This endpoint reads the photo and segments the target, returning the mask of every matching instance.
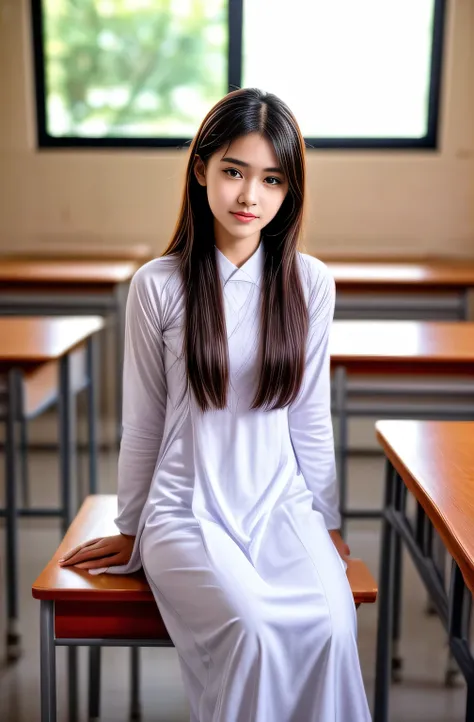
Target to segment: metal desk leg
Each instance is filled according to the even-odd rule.
[[[78,722],[79,714],[78,691],[78,646],[68,646],[67,650],[68,658],[68,698],[69,722]]]
[[[432,559],[435,569],[444,587],[446,583],[445,567],[446,557],[446,550],[439,536],[434,529],[432,524],[428,520],[425,525],[425,554]],[[460,671],[452,652],[448,645],[444,682],[446,687],[450,688],[455,686]],[[429,616],[437,614],[436,606],[428,593],[426,612]]]
[[[441,539],[432,526],[432,532],[430,542],[431,555],[436,569],[443,586],[446,586],[446,575],[445,570],[447,555],[446,549]],[[455,687],[460,671],[448,643],[448,650],[445,673],[445,687]],[[427,614],[436,614],[436,610],[431,599],[428,599]]]
[[[40,664],[41,686],[41,722],[56,722],[56,667],[54,633],[54,601],[42,600],[40,610]]]
[[[16,428],[21,410],[19,404],[22,379],[21,372],[17,370],[11,370],[8,375],[8,391],[6,433],[5,466],[6,477],[5,481],[6,487],[6,575],[7,597],[7,633],[6,637],[7,649],[7,661],[16,661],[21,655],[20,645],[18,598],[18,531],[17,496],[17,458],[18,448],[16,434]]]
[[[100,697],[101,675],[101,647],[97,646],[91,646],[89,650],[89,722],[94,722],[100,718]]]
[[[74,516],[75,500],[73,496],[77,468],[76,459],[76,429],[75,394],[72,388],[69,355],[60,358],[59,383],[59,437],[60,441],[59,448],[60,470],[62,505],[62,533],[65,534]],[[77,671],[77,648],[70,646],[68,650],[69,715],[70,722],[76,722],[78,718]]]
[[[122,434],[122,406],[123,398],[122,394],[123,372],[123,361],[125,337],[125,328],[126,306],[129,289],[129,283],[122,283],[117,285],[115,291],[116,298],[115,331],[116,355],[116,397],[117,409],[116,414],[117,428],[116,435],[117,445],[119,445]]]
[[[96,385],[98,365],[98,339],[95,335],[88,339],[87,346],[87,366],[88,388],[87,392],[88,398],[88,444],[89,466],[89,494],[97,494],[97,402]]]
[[[466,722],[471,722],[474,718],[474,658],[471,651],[470,638],[470,621],[472,606],[472,597],[464,582],[463,576],[456,562],[453,559],[449,593],[448,614],[448,631],[450,647],[457,658],[462,669],[467,685]]]
[[[401,682],[403,661],[400,655],[399,649],[401,633],[402,607],[403,556],[402,553],[402,542],[400,534],[395,534],[394,549],[394,593],[393,616],[392,639],[392,657],[391,661],[392,673],[392,682]],[[397,496],[396,503],[397,508],[405,514],[407,490],[404,484],[398,483],[396,491]]]
[[[432,524],[426,519],[424,512],[418,502],[417,505],[419,520],[417,516],[417,525],[420,524],[421,536],[418,542],[423,550],[425,557],[433,558],[434,533]],[[437,614],[437,611],[434,603],[428,591],[425,613],[429,616],[433,616]]]
[[[141,717],[141,712],[139,695],[140,677],[140,666],[139,647],[134,646],[130,648],[131,658],[130,660],[131,664],[131,696],[130,715],[130,719],[135,720],[139,720]]]
[[[347,456],[348,428],[346,404],[347,395],[346,382],[346,368],[340,365],[335,371],[334,376],[336,409],[335,410],[338,421],[338,439],[337,462],[339,483],[340,499],[341,525],[341,534],[344,536],[346,525],[347,497]]]
[[[59,452],[62,507],[62,534],[65,534],[72,520],[75,501],[72,494],[77,471],[76,456],[76,429],[75,396],[72,389],[69,356],[65,356],[60,359],[59,382]]]
[[[470,592],[465,586],[456,563],[452,559],[451,570],[449,604],[448,639],[449,651],[445,673],[445,686],[449,688],[455,687],[461,670],[458,665],[455,658],[450,645],[451,637],[457,636],[469,641],[471,636],[470,631],[470,625],[472,606],[472,597]],[[472,693],[474,696],[474,676],[472,682]],[[469,698],[469,681],[467,678],[468,692],[468,700]]]
[[[23,507],[30,507],[30,493],[29,476],[28,453],[28,421],[21,411],[20,431],[21,439],[20,443],[21,455],[21,477],[22,497]],[[24,406],[22,402],[20,407],[23,411]]]
[[[391,643],[393,624],[394,570],[395,532],[391,523],[390,516],[393,506],[395,488],[397,483],[396,473],[388,460],[386,466],[386,474],[384,508],[384,516],[382,524],[382,539],[380,561],[379,603],[377,638],[376,669],[374,715],[374,722],[388,722],[389,692],[391,677]]]

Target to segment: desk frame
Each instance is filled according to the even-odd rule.
[[[378,418],[431,419],[443,421],[466,420],[474,420],[474,381],[458,385],[457,394],[462,398],[468,394],[472,400],[469,404],[446,403],[446,399],[450,400],[456,394],[452,383],[428,383],[421,377],[425,390],[445,404],[437,403],[430,409],[426,406],[407,402],[393,406],[388,403],[377,406],[350,404],[348,400],[349,392],[347,368],[344,364],[334,364],[333,381],[333,416],[338,419],[338,442],[336,451],[340,499],[341,531],[344,536],[348,519],[380,519],[384,513],[382,509],[349,509],[348,504],[348,483],[347,462],[349,454],[348,445],[348,418],[376,415]],[[391,667],[394,681],[401,678],[403,662],[399,652],[402,622],[402,562],[400,550],[401,541],[397,538],[397,563],[395,567],[395,589],[392,629],[392,652]],[[446,676],[446,684],[449,685],[456,674],[457,670],[450,656],[447,663]],[[409,396],[415,394],[405,382],[392,392],[394,396],[401,393]],[[357,392],[374,395],[374,384],[362,382]],[[432,554],[438,554],[440,565],[444,558],[442,543],[436,540]],[[375,382],[375,388],[380,385],[379,392],[390,396],[390,389],[383,387],[383,382]],[[433,364],[433,375],[443,375],[443,369],[440,364]],[[429,609],[438,608],[429,598]],[[392,370],[388,370],[387,375],[396,376]],[[405,367],[406,363],[400,361],[400,367]]]
[[[349,418],[376,416],[381,419],[388,418],[449,420],[474,420],[474,373],[472,383],[461,383],[456,387],[450,382],[432,382],[430,386],[421,376],[423,392],[445,403],[433,403],[431,410],[428,405],[405,402],[392,406],[388,403],[377,405],[349,403],[350,383],[348,379],[348,367],[341,363],[333,363],[333,398],[332,411],[334,416],[338,421],[338,444],[336,452],[337,456],[340,497],[340,508],[342,520],[342,532],[344,533],[347,519],[380,519],[383,511],[374,509],[349,509],[347,503],[347,459],[349,455],[348,432],[348,424]],[[370,398],[379,394],[387,396],[421,396],[420,391],[405,383],[391,389],[380,382],[373,384],[362,382],[357,388],[357,395],[366,395]],[[445,400],[457,395],[463,397],[470,395],[473,403],[460,405],[453,402],[447,404]],[[443,369],[440,364],[432,364],[433,376],[443,376]],[[407,366],[406,361],[400,360],[399,364],[395,363],[401,370]],[[386,374],[396,378],[397,374],[392,369],[388,369]],[[463,368],[462,372],[467,375]]]
[[[379,613],[378,620],[375,693],[374,722],[389,722],[389,696],[391,673],[391,640],[396,611],[397,586],[397,575],[401,563],[402,541],[406,545],[415,566],[435,606],[438,615],[448,635],[448,645],[467,683],[466,722],[474,720],[474,658],[469,645],[469,626],[472,602],[472,596],[465,584],[459,566],[453,560],[449,594],[445,591],[442,575],[433,557],[433,525],[419,502],[414,525],[406,516],[407,487],[391,462],[387,459],[380,567]]]
[[[18,516],[39,517],[59,517],[61,521],[61,535],[65,534],[74,516],[77,503],[73,498],[72,492],[76,474],[76,429],[75,396],[71,382],[70,354],[74,349],[59,359],[58,399],[59,405],[59,455],[61,504],[59,508],[18,508],[18,450],[20,445],[18,429],[23,413],[23,372],[18,365],[10,369],[7,375],[7,407],[5,449],[5,508],[0,509],[0,517],[5,517],[6,539],[6,554],[7,622],[6,641],[8,661],[15,661],[21,654],[21,640],[19,628],[18,579]],[[95,334],[86,340],[87,386],[87,414],[89,465],[89,493],[97,493],[97,401],[94,382],[97,362],[97,341]]]
[[[152,638],[144,636],[122,638],[114,636],[125,606],[136,604],[137,600],[117,602],[112,594],[108,600],[102,591],[102,599],[97,600],[91,599],[81,600],[81,593],[74,593],[68,598],[56,598],[49,590],[40,600],[41,706],[41,722],[56,722],[56,647],[65,646],[68,651],[68,684],[69,722],[78,722],[78,671],[77,648],[83,646],[89,647],[89,720],[98,719],[100,714],[100,667],[102,647],[130,647],[132,659],[131,670],[131,697],[130,714],[132,719],[138,719],[140,714],[139,689],[139,647],[175,647],[168,635],[164,626],[158,625]],[[90,619],[101,605],[110,615],[115,622],[107,628],[113,632],[107,637],[96,637],[94,633],[96,625],[90,625]],[[358,596],[353,592],[356,609],[363,603],[372,603],[375,599],[373,593],[368,596],[363,593]],[[61,617],[69,619],[69,612],[76,622],[71,626],[69,621],[61,625]],[[88,636],[80,637],[84,619]],[[81,617],[77,611],[79,601],[81,605]],[[56,628],[60,630],[56,637]],[[155,608],[155,601],[150,604]],[[124,618],[129,619],[127,613]]]
[[[56,647],[65,646],[68,651],[68,722],[78,722],[78,669],[77,648],[84,646],[90,648],[89,669],[89,702],[88,719],[93,720],[100,718],[100,693],[101,647],[128,647],[131,651],[131,684],[130,719],[140,719],[139,682],[139,647],[161,647],[170,648],[175,647],[170,639],[160,639],[66,638],[56,638],[54,627],[55,618],[54,614],[55,604],[54,600],[40,600],[40,640],[41,672],[41,722],[57,722],[56,673]]]
[[[335,318],[339,320],[363,319],[370,320],[380,319],[405,320],[468,320],[470,297],[472,286],[461,286],[450,289],[426,286],[407,285],[400,294],[383,290],[379,287],[354,283],[350,284],[341,280],[337,284],[339,290],[336,297]],[[394,288],[397,284],[390,284],[390,289]]]
[[[101,293],[96,291],[97,286],[89,283],[70,285],[81,292],[76,296],[64,292],[64,286],[58,286],[56,291],[51,292],[50,288],[44,291],[38,291],[34,283],[35,291],[30,293],[27,289],[27,284],[19,284],[18,291],[12,291],[0,292],[0,316],[60,316],[97,315],[107,319],[112,317],[114,321],[116,382],[116,441],[118,446],[121,436],[123,355],[124,351],[126,306],[130,281],[121,281],[112,285],[106,284]],[[97,367],[96,373],[100,372]]]

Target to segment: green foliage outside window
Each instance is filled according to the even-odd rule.
[[[227,55],[228,37],[226,0],[44,0],[43,6],[44,42],[48,132],[53,136],[104,137],[192,137],[204,114],[227,90]]]

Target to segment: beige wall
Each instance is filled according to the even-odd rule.
[[[310,206],[305,247],[320,254],[381,255],[474,255],[474,0],[448,0],[448,20],[443,91],[441,150],[435,153],[412,153],[308,152]],[[37,151],[35,145],[33,82],[31,67],[29,0],[0,0],[0,252],[25,244],[62,241],[73,244],[81,238],[97,239],[97,243],[127,244],[132,240],[150,243],[158,253],[165,245],[174,225],[178,205],[185,154],[165,151],[113,151],[105,152]]]

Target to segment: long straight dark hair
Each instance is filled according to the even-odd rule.
[[[298,269],[296,253],[302,222],[305,181],[305,145],[298,125],[287,105],[276,96],[251,88],[230,92],[213,107],[204,119],[191,145],[181,209],[172,240],[163,255],[178,254],[186,296],[185,345],[188,382],[202,411],[226,408],[229,377],[228,347],[222,289],[219,277],[215,250],[214,219],[207,198],[207,189],[199,184],[194,173],[196,155],[206,164],[213,154],[240,137],[257,132],[270,141],[289,184],[288,192],[275,218],[262,230],[261,239],[265,254],[261,319],[260,323],[261,361],[259,381],[251,408],[277,409],[289,405],[297,396],[303,379],[306,341],[308,330],[308,313]]]

